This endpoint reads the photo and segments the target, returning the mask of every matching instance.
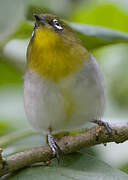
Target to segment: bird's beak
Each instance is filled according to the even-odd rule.
[[[36,21],[42,23],[40,24],[46,25],[47,23],[47,22],[43,16],[37,14],[33,14],[34,18],[35,16]]]

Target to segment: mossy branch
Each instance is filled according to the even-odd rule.
[[[112,127],[112,131],[111,135],[109,135],[105,128],[101,126],[98,126],[87,131],[88,132],[83,132],[76,134],[72,136],[67,136],[60,138],[62,139],[57,139],[58,145],[59,145],[61,149],[63,154],[66,154],[71,153],[80,149],[84,147],[88,147],[93,146],[99,144],[111,142],[119,143],[123,143],[123,142],[128,140],[128,125],[114,125],[110,127]],[[11,172],[13,172],[20,169],[38,162],[45,162],[50,161],[53,157],[52,158],[52,153],[50,147],[47,145],[45,145],[41,147],[36,147],[29,150],[27,150],[23,152],[17,153],[8,157],[3,161],[4,166],[0,169],[0,177]]]

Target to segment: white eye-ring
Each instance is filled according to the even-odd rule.
[[[53,26],[58,30],[62,30],[64,28],[58,23],[57,19],[53,19]]]

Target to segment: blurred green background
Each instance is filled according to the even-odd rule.
[[[93,53],[100,65],[104,75],[106,94],[106,107],[105,114],[103,119],[111,123],[122,123],[128,121],[128,43],[128,0],[50,0],[0,0],[0,146],[5,147],[5,155],[26,149],[26,144],[30,147],[42,144],[41,138],[36,135],[32,136],[36,132],[32,132],[31,128],[27,121],[24,111],[23,98],[23,82],[25,70],[26,57],[26,50],[32,31],[34,22],[33,13],[52,13],[56,14],[63,19],[65,19],[70,22],[76,22],[70,25],[75,29],[82,40],[84,45]],[[102,145],[97,146],[93,150],[101,160],[105,161],[114,167],[116,167],[128,173],[128,143],[126,142],[120,145],[112,143],[108,144],[106,148]],[[23,137],[27,137],[29,136],[34,137],[29,139]],[[34,144],[33,143],[33,138],[37,139]],[[80,23],[86,24],[83,27]],[[10,146],[6,145],[10,144]]]

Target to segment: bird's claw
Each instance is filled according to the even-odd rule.
[[[112,133],[112,129],[109,124],[110,123],[100,120],[93,119],[92,122],[95,123],[100,126],[104,126],[106,129],[109,135]]]

